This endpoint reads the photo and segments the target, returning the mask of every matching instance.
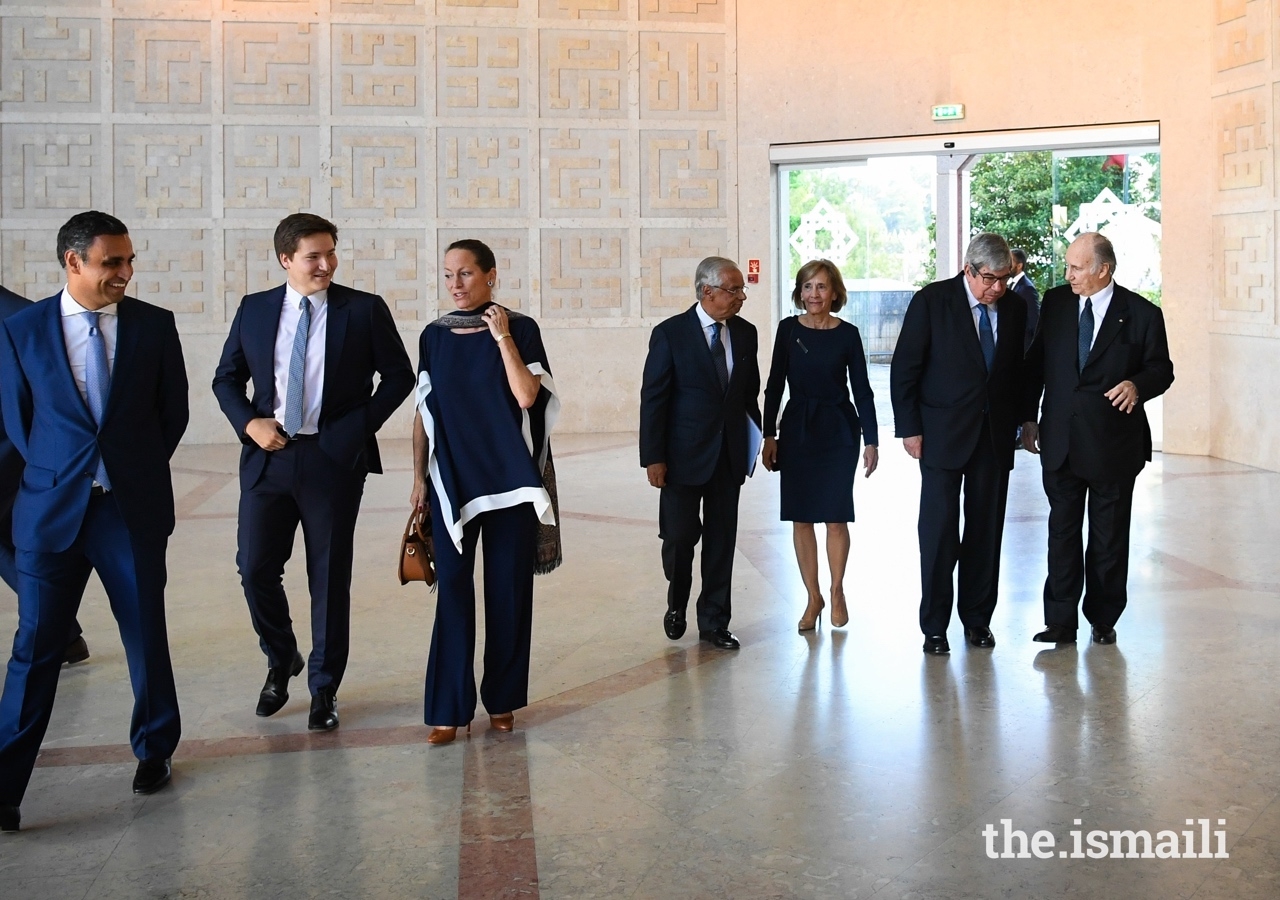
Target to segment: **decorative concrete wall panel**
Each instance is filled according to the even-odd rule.
[[[729,253],[727,229],[644,228],[641,232],[641,314],[647,317],[668,316],[691,306],[695,302],[694,277],[697,264],[707,256],[723,256]]]
[[[436,269],[437,273],[435,288],[430,294],[437,297],[438,314],[443,314],[455,308],[454,304],[443,288],[443,272],[441,267],[446,248],[455,241],[468,238],[481,240],[494,251],[497,273],[494,289],[495,299],[505,307],[529,312],[530,266],[530,244],[529,233],[523,229],[499,228],[442,228],[437,233]]]
[[[152,229],[131,229],[131,239],[136,257],[130,292],[139,298],[173,311],[181,324],[198,324],[206,320],[221,324],[224,317],[220,303],[215,310],[206,302],[210,294],[206,281],[208,272],[215,270],[209,257],[213,248],[213,234],[207,229],[156,230]]]
[[[3,284],[11,290],[33,300],[43,299],[57,293],[65,283],[64,274],[57,260],[55,230],[6,230],[0,233],[0,263],[3,267]]]
[[[6,124],[0,127],[0,145],[3,149],[0,171],[3,175],[3,185],[0,189],[0,212],[9,217],[51,217],[60,223],[73,212],[106,204],[108,200],[97,171],[101,149],[101,132],[97,126]]]
[[[621,20],[626,19],[628,11],[621,0],[539,0],[539,13],[542,18],[584,20],[592,19]]]
[[[630,314],[628,235],[626,229],[544,229],[541,236],[542,254],[542,313],[543,317],[622,316]]]
[[[424,69],[421,28],[354,25],[334,25],[333,30],[333,113],[338,114],[372,115],[379,114],[396,115],[421,114],[425,92],[423,77]]]
[[[179,218],[207,218],[211,216],[209,187],[208,182],[211,167],[210,130],[207,126],[189,125],[121,125],[114,128],[114,159],[117,170],[115,181],[115,212],[127,222],[138,219]]]
[[[1214,0],[1214,13],[1212,43],[1212,58],[1215,75],[1235,77],[1253,68],[1260,69],[1265,67],[1268,53],[1269,20],[1266,0]]]
[[[225,216],[232,219],[250,216],[282,218],[291,213],[311,210],[316,188],[315,181],[321,178],[316,129],[303,126],[245,125],[225,127],[223,155],[225,196],[223,203]]]
[[[715,129],[697,130],[645,131],[641,133],[642,173],[641,216],[721,216],[725,215],[726,169],[724,164],[725,142]]]
[[[317,105],[318,58],[317,25],[301,20],[296,23],[227,22],[224,31],[224,108],[229,113],[268,114],[278,112],[294,113],[315,112]]]
[[[116,20],[114,31],[114,107],[117,112],[141,112],[157,114],[208,113],[211,109],[211,31],[209,22],[150,20]]]
[[[626,131],[595,129],[567,129],[544,129],[541,136],[542,184],[542,215],[548,218],[590,216],[620,218],[629,213],[631,195],[626,182],[625,171],[630,162],[629,143]]]
[[[0,110],[39,110],[51,112],[96,111],[100,100],[98,95],[100,20],[92,19],[14,16],[0,19],[0,56],[4,63],[0,70]]]
[[[333,129],[332,204],[333,215],[340,220],[345,217],[402,219],[426,216],[427,200],[424,189],[427,154],[426,137],[420,128],[370,128],[344,127]]]
[[[626,118],[628,71],[627,35],[623,32],[597,31],[548,31],[540,34],[540,111],[543,116],[582,118]]]
[[[725,72],[725,37],[718,34],[646,33],[640,35],[641,59],[640,98],[642,118],[679,118],[722,119],[725,114],[724,76]]]
[[[441,217],[508,216],[526,211],[528,193],[529,133],[523,129],[495,128],[480,130],[442,127],[439,131],[439,157],[437,173],[439,188],[438,213]]]
[[[1215,318],[1242,321],[1271,321],[1273,317],[1275,264],[1273,212],[1256,212],[1214,216],[1214,257],[1217,263],[1217,283]]]
[[[689,22],[700,23],[724,23],[726,0],[639,0],[639,19],[646,21]]]
[[[1213,104],[1214,124],[1219,164],[1218,175],[1218,189],[1225,191],[1236,191],[1260,188],[1269,184],[1271,165],[1271,142],[1269,117],[1270,93],[1266,88],[1256,88],[1216,97]]]
[[[437,29],[437,112],[439,116],[458,117],[520,116],[526,114],[527,100],[524,88],[524,69],[527,64],[527,34],[520,29],[442,27]]]

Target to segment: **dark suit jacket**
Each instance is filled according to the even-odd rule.
[[[322,450],[339,465],[353,469],[362,464],[366,471],[382,473],[376,433],[414,387],[414,374],[392,316],[382,297],[332,283],[327,294],[328,309],[323,396],[319,422],[319,443]],[[233,322],[211,387],[242,443],[241,488],[251,488],[261,476],[268,454],[244,433],[250,419],[275,417],[274,349],[286,286],[244,296]],[[246,385],[253,381],[253,401],[246,396]],[[374,373],[380,375],[379,385],[374,389]]]
[[[1029,348],[1037,327],[1040,313],[1040,295],[1034,284],[1024,275],[1012,289],[1026,300],[1027,318],[1024,345],[1024,351]]]
[[[988,375],[961,273],[953,278],[928,285],[915,294],[908,306],[891,364],[891,396],[895,417],[895,434],[899,437],[923,436],[923,463],[936,468],[963,469],[977,445],[984,416],[987,420],[997,459],[1007,468],[1013,468],[1015,439],[1023,393],[1022,369],[1026,306],[1021,296],[1007,292],[997,302],[997,336],[994,366]]]
[[[18,490],[24,463],[21,456],[4,430],[2,419],[0,417],[0,519],[4,518],[11,509]],[[0,285],[0,322],[31,305],[32,302]],[[0,541],[9,541],[9,534],[0,535]]]
[[[14,542],[18,548],[41,552],[65,551],[77,536],[85,514],[99,454],[105,464],[122,517],[133,535],[166,537],[173,532],[175,518],[169,461],[188,423],[188,384],[173,313],[130,297],[120,303],[115,357],[103,423],[96,425],[71,373],[62,330],[59,293],[9,317],[0,328],[0,395],[6,431],[26,463],[14,509]]]
[[[748,469],[748,415],[758,427],[761,421],[758,399],[760,384],[757,331],[752,324],[735,315],[727,324],[733,356],[733,368],[727,390],[723,393],[695,306],[666,320],[653,329],[643,375],[640,418],[640,464],[667,463],[667,482],[694,486],[709,481],[720,456],[722,442],[726,441],[732,472],[739,483],[745,480]]]
[[[1043,467],[1058,470],[1070,456],[1072,471],[1086,480],[1113,481],[1135,477],[1151,457],[1153,439],[1142,404],[1165,392],[1174,380],[1162,311],[1140,295],[1117,285],[1083,371],[1077,372],[1079,299],[1066,284],[1045,293],[1039,328],[1027,356],[1026,401],[1022,421],[1034,421],[1043,391],[1043,408],[1039,435]],[[1134,383],[1141,401],[1130,414],[1121,413],[1103,394],[1126,379]]]

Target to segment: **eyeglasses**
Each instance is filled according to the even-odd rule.
[[[969,270],[972,275],[980,278],[985,287],[990,287],[994,285],[998,282],[1005,286],[1013,276],[1013,272],[1003,275],[998,275],[980,272],[970,266]]]
[[[706,286],[745,299],[747,296],[748,290],[745,286],[731,289],[720,285],[708,285]]]

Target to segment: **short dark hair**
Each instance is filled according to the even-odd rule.
[[[323,233],[330,234],[336,246],[338,235],[338,229],[332,222],[317,215],[306,213],[297,213],[285,217],[278,225],[274,234],[274,245],[277,256],[293,257],[301,240],[311,235]]]
[[[74,251],[81,259],[85,258],[88,249],[97,237],[105,235],[111,236],[128,235],[128,230],[124,223],[112,215],[94,210],[90,210],[73,215],[59,230],[56,243],[59,265],[66,268],[66,254],[68,250]]]
[[[840,271],[831,261],[824,259],[817,259],[804,264],[797,273],[795,285],[792,295],[793,305],[797,308],[803,308],[803,304],[801,299],[803,284],[811,279],[820,272],[826,272],[834,295],[831,306],[831,312],[835,313],[842,309],[847,301],[847,292]]]
[[[488,245],[477,239],[460,239],[450,244],[446,249],[446,253],[455,250],[461,250],[471,253],[475,260],[478,267],[484,272],[492,272],[496,267],[496,259],[494,253]]]
[[[1027,261],[1027,253],[1022,248],[1012,248],[1010,252],[1017,265],[1025,266]]]

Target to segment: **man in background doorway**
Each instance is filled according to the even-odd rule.
[[[1012,248],[1011,253],[1013,260],[1013,272],[1008,288],[1026,300],[1027,316],[1024,343],[1024,353],[1029,348],[1038,325],[1040,310],[1040,295],[1035,285],[1025,273],[1027,254],[1022,248]]]

